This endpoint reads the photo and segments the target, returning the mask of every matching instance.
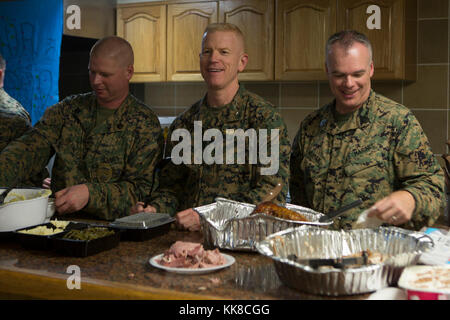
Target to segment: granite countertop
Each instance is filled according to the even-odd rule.
[[[279,279],[272,261],[268,258],[257,253],[220,250],[234,257],[236,261],[233,265],[225,269],[208,274],[196,275],[187,275],[171,273],[152,267],[149,263],[150,258],[165,251],[177,240],[196,242],[202,242],[202,234],[198,232],[177,231],[173,226],[168,233],[152,239],[140,242],[128,241],[121,241],[117,247],[88,257],[73,257],[63,256],[52,250],[33,250],[24,248],[13,239],[5,240],[0,240],[0,270],[12,270],[21,275],[35,274],[66,279],[71,275],[67,271],[68,266],[74,265],[80,268],[81,281],[105,281],[113,285],[139,286],[139,288],[161,290],[169,293],[168,298],[173,293],[175,298],[185,297],[191,299],[197,295],[201,299],[328,299],[332,298],[310,295],[291,289],[283,284]],[[364,299],[369,295],[358,295],[347,297],[337,297],[341,299]],[[0,283],[6,281],[0,271]]]

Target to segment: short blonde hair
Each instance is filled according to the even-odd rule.
[[[205,38],[208,33],[212,33],[217,31],[232,32],[236,34],[237,36],[242,42],[244,50],[245,50],[245,38],[242,32],[239,27],[233,24],[229,23],[212,23],[207,26],[203,34],[202,42],[202,46],[203,46],[203,42]]]

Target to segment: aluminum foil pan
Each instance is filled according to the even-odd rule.
[[[290,228],[271,235],[256,245],[258,252],[273,259],[277,273],[282,282],[289,286],[304,292],[321,295],[334,296],[368,293],[392,285],[396,285],[401,273],[405,267],[416,263],[421,253],[431,249],[434,244],[431,238],[422,233],[410,231],[394,227],[381,227],[376,229],[362,229],[346,231],[335,231],[318,228]],[[293,254],[302,259],[317,258],[337,258],[358,253],[364,250],[368,250],[382,254],[386,259],[383,263],[352,268],[339,269],[331,267],[314,269],[307,265],[298,263],[288,258],[289,255]]]
[[[271,234],[291,227],[312,226],[328,226],[333,222],[319,222],[320,217],[324,215],[307,208],[290,204],[286,204],[286,208],[303,214],[309,221],[307,222],[286,220],[261,214],[250,215],[254,209],[256,205],[220,198],[216,198],[216,202],[200,207],[194,208],[201,218],[204,240],[204,245],[232,250],[251,251],[256,251],[256,244]]]

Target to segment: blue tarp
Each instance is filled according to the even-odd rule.
[[[21,0],[0,2],[0,51],[6,61],[6,68],[4,84],[5,91],[21,103],[30,114],[33,125],[41,118],[46,108],[58,102],[59,98],[58,82],[59,74],[60,53],[63,30],[63,0]]]

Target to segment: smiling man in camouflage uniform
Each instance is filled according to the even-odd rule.
[[[293,203],[303,205],[325,213],[331,212],[360,198],[364,203],[336,221],[333,227],[350,229],[360,213],[367,208],[372,208],[368,216],[376,217],[386,223],[412,229],[419,229],[423,226],[433,224],[439,216],[444,197],[444,179],[443,172],[432,152],[428,141],[419,123],[409,109],[371,90],[371,78],[374,71],[370,41],[363,35],[352,30],[335,34],[328,40],[326,52],[326,70],[335,100],[307,117],[302,123],[294,141],[290,164],[291,168],[290,190]]]
[[[6,68],[6,62],[0,53],[0,152],[8,146],[10,142],[11,142],[23,135],[24,133],[32,128],[30,115],[22,105],[8,94],[3,88]],[[34,176],[18,184],[18,185],[29,186],[35,186],[40,187],[43,180],[49,175],[46,167]]]
[[[279,166],[277,172],[267,175],[261,175],[261,164],[250,164],[248,160],[249,150],[245,150],[247,161],[243,164],[216,164],[184,164],[176,165],[171,162],[162,170],[159,188],[145,210],[172,213],[178,212],[176,216],[179,225],[190,230],[199,230],[199,217],[191,208],[215,202],[216,196],[249,203],[258,203],[279,183],[283,183],[283,190],[275,200],[280,203],[284,203],[287,192],[290,144],[285,123],[279,113],[271,104],[260,97],[246,90],[238,81],[238,74],[243,71],[247,63],[248,57],[244,50],[244,40],[241,31],[234,25],[221,23],[208,26],[203,36],[200,58],[200,71],[207,85],[207,94],[184,113],[177,117],[171,126],[169,134],[170,141],[171,133],[180,128],[187,129],[192,136],[194,132],[194,121],[201,121],[203,131],[210,129],[218,129],[224,136],[229,129],[251,129],[278,129]],[[134,209],[135,213],[144,209],[141,202]],[[235,149],[235,154],[241,152]]]
[[[160,158],[162,142],[162,132],[158,119],[152,110],[129,93],[129,81],[133,74],[133,51],[128,42],[121,38],[112,36],[99,40],[91,50],[89,65],[89,78],[93,92],[69,97],[47,109],[44,115],[34,128],[9,146],[7,150],[0,154],[0,185],[8,185],[14,182],[17,177],[22,180],[44,167],[52,155],[56,153],[52,174],[51,188],[55,195],[55,204],[58,214],[67,214],[81,211],[97,218],[109,220],[129,214],[130,207],[144,196],[151,193],[153,181],[153,171]]]

